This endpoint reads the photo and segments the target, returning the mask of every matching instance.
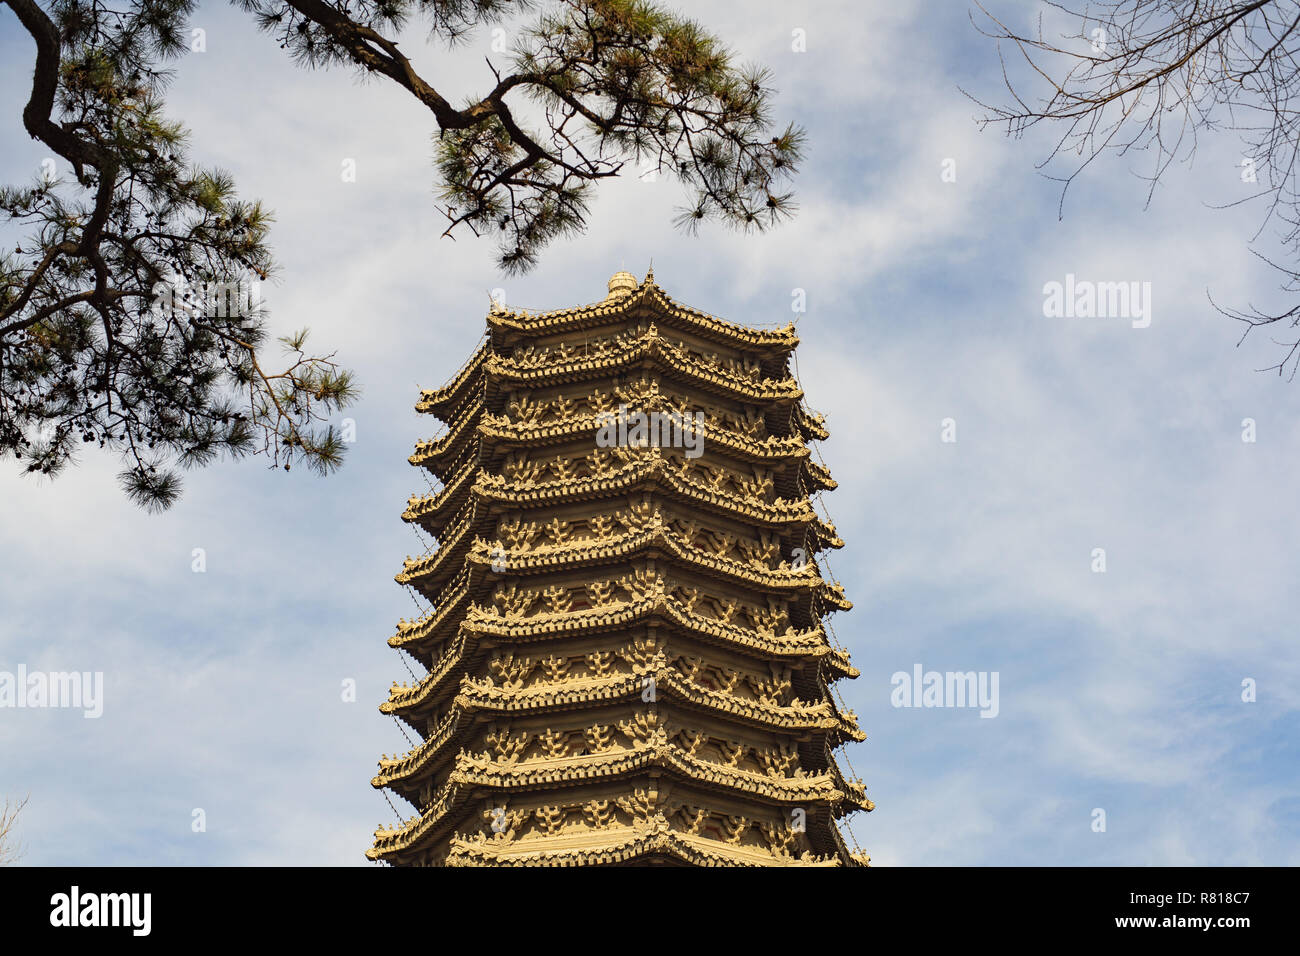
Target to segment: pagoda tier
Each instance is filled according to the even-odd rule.
[[[422,619],[401,622],[388,643],[421,663],[427,673],[413,685],[395,684],[380,709],[414,730],[422,742],[407,754],[381,759],[373,784],[408,802],[416,812],[399,827],[378,829],[368,857],[398,865],[862,865],[868,858],[845,847],[836,820],[872,806],[861,782],[841,773],[832,750],[865,739],[853,714],[835,706],[829,684],[859,673],[827,637],[824,615],[851,607],[839,585],[822,577],[816,556],[843,546],[832,525],[816,517],[808,495],[836,487],[826,470],[811,460],[807,442],[828,438],[822,417],[808,414],[788,363],[798,340],[792,327],[771,331],[745,328],[675,304],[653,282],[618,273],[601,304],[540,314],[492,307],[485,343],[446,388],[424,392],[416,408],[446,422],[443,438],[419,443],[409,461],[440,479],[438,492],[409,499],[403,518],[438,539],[434,553],[407,560],[397,578],[434,605]]]

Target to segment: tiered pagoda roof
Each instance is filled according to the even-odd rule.
[[[439,491],[409,499],[403,518],[437,538],[436,552],[406,561],[396,580],[427,598],[433,609],[417,621],[402,621],[388,644],[418,661],[427,673],[413,685],[395,684],[380,709],[413,729],[422,741],[405,755],[383,758],[373,782],[415,808],[403,825],[379,828],[368,857],[400,865],[862,865],[868,858],[846,847],[835,821],[872,805],[861,782],[840,772],[833,748],[865,739],[854,714],[836,707],[829,685],[858,673],[824,628],[825,614],[852,607],[838,584],[822,577],[817,555],[843,545],[832,525],[816,517],[809,496],[836,484],[810,457],[808,442],[829,437],[820,416],[807,413],[788,361],[798,342],[793,326],[768,331],[743,327],[676,304],[653,282],[618,273],[602,303],[538,314],[492,306],[483,346],[445,388],[423,392],[416,408],[447,423],[443,437],[419,443],[409,461],[441,482]],[[612,426],[639,418],[664,425],[651,433]]]

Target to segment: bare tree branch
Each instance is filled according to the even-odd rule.
[[[6,797],[0,809],[0,866],[13,865],[25,854],[25,847],[17,840],[16,826],[19,815],[29,802],[30,796],[26,796],[19,802]]]
[[[1148,203],[1171,164],[1194,158],[1200,133],[1226,130],[1238,133],[1244,146],[1241,180],[1260,185],[1248,196],[1225,205],[1262,201],[1265,211],[1254,240],[1274,221],[1287,261],[1300,261],[1300,6],[1298,0],[1112,0],[1080,7],[1050,1],[1049,12],[1070,28],[1054,40],[1044,35],[1041,15],[1036,34],[1014,30],[976,0],[981,16],[976,29],[997,42],[1009,103],[990,104],[972,97],[984,110],[980,126],[999,126],[1015,138],[1046,122],[1062,130],[1040,169],[1071,153],[1080,158],[1072,171],[1062,178],[1062,210],[1068,186],[1102,153],[1148,156]],[[1218,309],[1246,325],[1246,334],[1258,327],[1280,323],[1300,328],[1299,307],[1282,311]],[[1297,374],[1300,340],[1278,342],[1286,351],[1282,362],[1268,369]],[[1260,256],[1284,274],[1283,291],[1300,293],[1300,268]],[[1027,74],[1023,80],[1009,68],[1003,54],[1004,44],[1014,49]]]

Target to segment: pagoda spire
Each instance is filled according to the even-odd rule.
[[[793,329],[753,330],[674,303],[654,284],[652,266],[642,282],[623,270],[610,277],[606,298],[592,305],[531,314],[495,305],[487,314],[487,341],[446,387],[422,393],[417,408],[448,424],[443,438],[418,443],[410,461],[442,482],[439,491],[409,499],[403,518],[437,538],[437,551],[406,560],[396,580],[422,594],[434,608],[418,620],[401,622],[388,644],[422,663],[428,673],[413,685],[395,684],[380,709],[410,727],[421,739],[407,754],[381,759],[372,784],[409,803],[413,814],[399,826],[378,829],[368,857],[398,865],[861,865],[868,859],[845,844],[836,821],[872,806],[861,781],[844,776],[833,754],[838,745],[865,739],[854,714],[836,707],[831,684],[859,674],[826,632],[825,615],[852,607],[838,583],[823,577],[819,555],[844,543],[813,510],[809,495],[836,487],[827,470],[810,460],[808,442],[828,437],[821,418],[807,413],[789,362],[797,341]]]

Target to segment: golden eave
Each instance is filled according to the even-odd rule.
[[[639,775],[652,768],[674,772],[678,778],[696,785],[756,796],[787,804],[838,804],[850,796],[835,787],[833,775],[825,772],[800,778],[771,776],[732,768],[694,756],[671,744],[622,749],[554,759],[540,759],[511,765],[484,755],[458,754],[450,779],[455,784],[505,791],[542,789],[572,786],[600,778]]]
[[[794,424],[797,429],[802,432],[807,440],[826,441],[829,437],[829,432],[825,425],[823,416],[819,414],[812,414],[801,403],[794,408]]]
[[[673,831],[661,834],[644,834],[629,828],[620,840],[619,835],[611,832],[599,847],[549,848],[516,847],[510,844],[500,847],[493,843],[475,844],[462,840],[454,841],[448,866],[484,865],[509,866],[559,866],[618,865],[656,856],[671,857],[686,865],[712,867],[758,866],[829,867],[844,865],[834,857],[779,857],[769,853],[751,852]]]
[[[416,444],[415,452],[407,458],[410,464],[426,468],[442,477],[440,466],[453,454],[466,450],[467,441],[477,435],[479,422],[483,413],[482,403],[476,403],[467,413],[457,417],[447,433],[436,439],[422,440]]]
[[[688,865],[717,867],[758,866],[832,867],[844,865],[838,858],[812,855],[781,857],[771,853],[726,845],[669,829],[664,832],[647,832],[633,828],[625,828],[620,832],[604,830],[600,846],[553,847],[542,845],[484,842],[480,843],[456,839],[446,865],[552,866],[618,865],[656,856],[670,857]]]
[[[752,496],[717,492],[704,483],[686,475],[656,448],[651,447],[631,461],[601,477],[588,476],[565,480],[543,481],[524,480],[516,481],[497,475],[482,473],[476,479],[473,493],[486,501],[509,502],[513,507],[552,505],[616,497],[652,482],[656,489],[676,495],[679,500],[705,507],[717,513],[751,520],[769,527],[804,526],[816,520],[815,513],[807,500],[790,500],[778,498],[770,504]]]
[[[417,523],[439,538],[445,522],[455,519],[457,513],[451,510],[452,505],[463,505],[464,500],[472,491],[475,481],[480,473],[476,462],[471,461],[436,493],[410,497],[401,519],[409,523]]]
[[[430,390],[422,390],[420,400],[415,407],[416,412],[437,414],[459,403],[471,383],[481,372],[484,361],[491,353],[490,344],[484,341],[452,380],[442,388]]]
[[[576,633],[597,633],[608,630],[618,630],[659,616],[685,633],[705,639],[764,661],[780,662],[824,660],[844,677],[855,678],[860,674],[849,662],[848,654],[829,645],[822,627],[801,631],[789,629],[778,635],[723,622],[687,611],[676,601],[659,591],[634,602],[620,603],[613,607],[589,608],[556,614],[546,613],[534,619],[508,619],[493,614],[487,609],[475,608],[464,623],[465,629],[521,645]]]
[[[530,447],[558,444],[596,434],[602,425],[602,415],[594,412],[575,416],[565,420],[542,423],[517,423],[500,416],[487,416],[477,430],[480,436],[508,445],[526,445]],[[762,463],[807,458],[811,452],[798,438],[771,436],[759,439],[739,434],[729,429],[704,422],[697,431],[704,442],[719,445],[736,457],[754,463]],[[412,464],[423,464],[426,452],[412,456]]]
[[[838,816],[873,808],[860,782],[845,780],[837,768],[802,776],[785,776],[740,769],[698,757],[675,744],[664,742],[612,749],[600,752],[516,761],[498,759],[489,754],[457,753],[447,782],[468,788],[488,788],[506,793],[515,790],[531,791],[577,786],[587,782],[641,774],[655,767],[695,786],[748,795],[784,804],[825,804]],[[376,788],[409,781],[451,736],[458,720],[448,717],[446,729],[440,729],[437,747],[422,746],[399,762],[390,762],[372,782]]]
[[[416,622],[403,622],[397,635],[388,639],[389,646],[397,648],[414,646],[434,636],[442,624],[455,625],[466,635],[482,635],[521,645],[582,633],[594,634],[622,629],[658,618],[676,627],[680,632],[728,648],[763,662],[824,661],[836,675],[852,679],[860,675],[845,652],[831,647],[821,626],[800,632],[788,627],[782,634],[766,633],[692,613],[661,591],[630,602],[617,601],[613,606],[582,609],[534,619],[508,619],[495,614],[495,608],[465,607],[468,589],[460,585],[436,612],[429,613]]]
[[[631,368],[642,368],[646,362],[653,362],[656,368],[712,394],[734,399],[769,402],[798,402],[804,393],[794,378],[774,379],[763,377],[747,378],[726,368],[709,366],[688,355],[676,344],[662,337],[652,328],[646,334],[623,345],[599,355],[580,356],[539,367],[493,355],[485,359],[484,372],[501,382],[538,387],[590,380]]]
[[[421,743],[400,758],[382,757],[379,762],[379,773],[370,781],[374,788],[388,787],[416,776],[434,759],[454,735],[462,716],[460,711],[452,709]]]
[[[782,705],[742,699],[727,693],[695,685],[666,664],[656,670],[598,678],[583,678],[551,685],[516,688],[498,687],[488,681],[462,677],[455,703],[464,709],[476,709],[498,713],[545,713],[559,708],[588,709],[616,702],[639,700],[648,676],[654,676],[657,693],[693,709],[702,710],[746,726],[771,731],[825,731],[837,740],[866,740],[851,712],[842,714],[828,701]],[[417,708],[429,701],[431,686],[421,683],[413,686],[394,685],[389,700],[380,705],[381,712],[391,714]]]
[[[468,594],[469,579],[466,575],[452,588],[448,590],[436,608],[422,615],[418,620],[409,622],[404,620],[399,624],[397,633],[388,639],[389,647],[402,648],[411,645],[417,645],[435,635],[442,625],[460,622],[459,612],[463,610]]]
[[[459,629],[455,654],[459,654],[462,639],[477,634],[521,646],[582,633],[595,634],[623,629],[658,617],[676,627],[680,632],[731,649],[762,662],[809,662],[823,659],[838,676],[854,678],[860,675],[844,652],[830,646],[821,627],[805,631],[787,630],[778,636],[691,613],[660,591],[636,601],[617,601],[613,606],[581,609],[557,614],[545,613],[535,618],[508,619],[498,615],[495,608],[469,607],[462,621],[457,614]],[[399,631],[398,637],[389,639],[390,646],[402,647],[419,641],[437,627],[440,612]],[[428,698],[446,661],[454,658],[450,649],[420,682],[421,697]],[[454,614],[464,603],[466,591],[459,588],[446,607]]]
[[[630,826],[609,829],[580,836],[518,841],[480,837],[468,840],[460,837],[453,839],[447,862],[449,866],[482,865],[539,866],[617,865],[662,855],[689,865],[708,866],[800,866],[831,867],[845,865],[864,865],[866,858],[848,854],[846,849],[840,856],[820,856],[806,851],[797,857],[746,846],[735,846],[674,829],[660,813]],[[377,829],[375,847],[367,851],[367,857],[375,861],[409,850],[438,822],[421,817],[400,830]]]
[[[678,501],[708,505],[715,514],[758,521],[772,528],[810,526],[822,546],[837,549],[844,546],[834,527],[820,518],[808,502],[780,499],[770,504],[753,497],[716,493],[704,483],[681,478],[681,470],[657,449],[647,449],[649,453],[628,462],[599,478],[591,476],[555,481],[518,480],[484,474],[475,462],[468,462],[439,492],[409,498],[402,520],[419,524],[434,535],[440,537],[451,505],[461,503],[468,492],[485,501],[510,502],[521,506],[560,504],[620,496],[649,480],[660,490],[673,492]]]
[[[830,583],[821,578],[814,564],[809,562],[799,571],[786,566],[770,569],[730,558],[712,555],[697,546],[684,544],[661,522],[644,530],[602,539],[587,539],[562,546],[520,551],[505,548],[500,543],[493,545],[481,539],[475,541],[468,553],[468,561],[483,568],[489,568],[494,561],[504,559],[513,574],[537,573],[549,570],[591,567],[626,560],[649,550],[657,550],[676,559],[688,568],[705,572],[715,579],[742,584],[770,591],[826,591],[825,597],[835,599],[839,594],[828,591]],[[408,566],[396,579],[401,583],[412,583],[438,567],[436,556],[425,564],[424,558]]]
[[[490,310],[486,319],[491,328],[532,336],[549,335],[605,325],[620,316],[626,316],[642,304],[653,304],[657,316],[683,329],[722,344],[769,349],[785,352],[793,350],[799,341],[792,323],[775,330],[756,329],[730,322],[674,302],[651,280],[641,284],[636,291],[612,301],[608,300],[583,306],[538,313],[497,309]]]

